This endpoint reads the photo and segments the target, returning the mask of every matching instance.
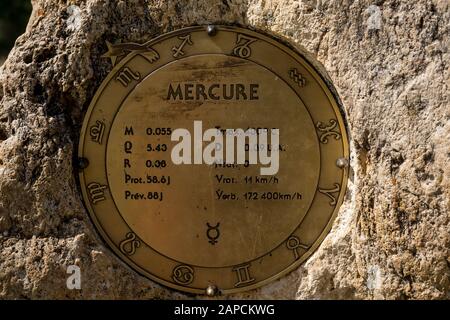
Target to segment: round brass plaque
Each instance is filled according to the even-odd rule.
[[[334,97],[320,76],[304,58],[286,46],[271,38],[250,30],[226,26],[188,28],[166,34],[143,44],[128,43],[108,44],[108,52],[103,56],[111,59],[114,68],[100,87],[86,114],[79,145],[80,181],[85,203],[95,224],[106,241],[118,255],[138,272],[160,283],[176,289],[201,294],[232,293],[257,287],[275,279],[295,268],[313,253],[329,230],[345,193],[347,176],[348,146],[345,126]]]

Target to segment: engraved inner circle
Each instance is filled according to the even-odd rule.
[[[320,150],[313,122],[305,106],[292,88],[283,80],[265,67],[244,59],[220,54],[210,54],[189,57],[175,61],[157,70],[142,80],[123,102],[116,115],[108,139],[106,168],[112,196],[118,210],[133,232],[152,249],[183,264],[206,267],[226,267],[256,259],[271,251],[288,238],[304,217],[313,200],[320,173]],[[187,129],[191,133],[192,159],[194,155],[194,121],[201,121],[203,131],[212,128],[228,129],[271,128],[279,129],[279,171],[274,175],[260,175],[261,164],[241,165],[173,164],[170,153],[178,141],[171,141],[170,133],[179,128]],[[204,141],[203,148],[210,143]]]

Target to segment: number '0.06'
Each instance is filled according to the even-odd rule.
[[[167,164],[165,160],[147,160],[146,163],[146,167],[149,168],[164,168],[168,165]]]

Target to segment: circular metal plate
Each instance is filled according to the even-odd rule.
[[[108,44],[109,51],[103,56],[110,58],[114,67],[97,92],[86,114],[79,145],[79,157],[86,164],[80,172],[81,187],[86,205],[97,228],[116,253],[138,272],[160,283],[179,290],[205,294],[209,292],[232,293],[257,287],[277,278],[298,266],[316,249],[328,231],[345,193],[347,174],[348,143],[344,123],[332,94],[319,75],[304,58],[286,46],[264,35],[246,29],[224,26],[192,27],[163,35],[145,44],[126,43]],[[249,135],[243,138],[247,158],[245,162],[229,161],[225,152],[233,146],[238,155],[238,129]],[[259,140],[255,146],[250,143],[252,133],[258,140],[265,131],[271,140]],[[259,158],[255,162],[249,161],[252,147]],[[207,162],[207,154],[216,156],[214,163]],[[277,131],[277,144],[272,144],[274,137],[269,134]],[[207,135],[207,131],[216,133],[216,141]],[[177,154],[184,160],[181,164],[173,158]]]

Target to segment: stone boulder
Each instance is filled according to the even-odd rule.
[[[234,24],[251,28],[286,39],[313,60],[334,85],[341,100],[349,126],[351,149],[349,188],[343,205],[331,231],[314,255],[293,273],[262,288],[233,296],[233,298],[314,299],[448,299],[450,286],[450,220],[449,213],[450,185],[450,77],[449,32],[450,10],[448,0],[422,0],[412,1],[390,0],[298,0],[177,0],[83,0],[60,1],[33,0],[33,12],[25,34],[20,37],[0,71],[0,298],[63,299],[92,298],[157,299],[193,297],[163,287],[137,274],[118,259],[99,237],[82,203],[75,166],[76,150],[84,114],[96,90],[111,68],[110,60],[100,57],[107,51],[106,42],[118,40],[142,43],[162,33],[191,25]],[[79,265],[82,276],[81,290],[69,290],[66,286],[68,265]]]

